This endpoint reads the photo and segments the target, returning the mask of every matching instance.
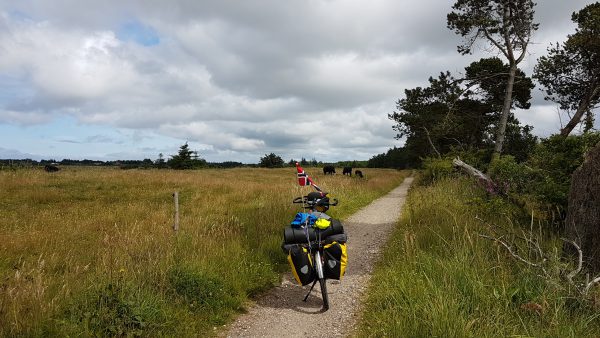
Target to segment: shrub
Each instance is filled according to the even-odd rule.
[[[584,135],[567,137],[553,136],[543,140],[536,147],[528,162],[520,163],[512,156],[502,156],[494,160],[490,165],[488,172],[490,177],[504,193],[510,194],[515,200],[519,200],[533,208],[538,209],[537,214],[545,214],[547,219],[560,222],[554,225],[559,225],[564,218],[568,202],[568,195],[571,183],[571,174],[582,164],[585,153],[592,147],[600,141],[600,133],[589,133]]]
[[[425,158],[423,161],[423,168],[424,168],[420,183],[426,185],[446,177],[450,176],[454,171],[451,159]]]
[[[536,191],[537,198],[543,202],[555,205],[562,209],[566,209],[567,203],[567,197],[571,181],[571,175],[583,162],[584,154],[591,148],[600,141],[600,133],[588,133],[583,135],[563,137],[556,135],[543,140],[536,148],[528,162],[531,167],[539,169],[543,174],[543,179],[536,182],[538,185]]]
[[[109,283],[98,289],[94,289],[82,295],[66,312],[67,319],[64,323],[66,331],[74,331],[73,335],[87,335],[92,334],[98,336],[146,336],[152,333],[161,323],[165,322],[161,309],[162,305],[151,296],[125,285],[119,280],[115,283]]]
[[[455,148],[446,156],[449,158],[453,158],[458,157],[465,162],[482,171],[483,172],[487,171],[490,162],[492,158],[492,154],[493,152],[491,148],[477,149],[465,150]]]
[[[504,193],[525,193],[528,191],[531,177],[533,173],[532,170],[523,164],[517,163],[514,157],[510,155],[506,155],[495,159],[489,166],[488,175]]]
[[[213,310],[221,308],[234,308],[240,305],[239,301],[234,296],[235,292],[229,287],[219,278],[194,269],[190,267],[181,266],[177,266],[168,272],[168,279],[170,286],[175,293],[188,305],[191,310]]]
[[[260,158],[259,165],[260,167],[273,168],[277,168],[284,167],[285,163],[281,157],[273,153],[272,153]]]

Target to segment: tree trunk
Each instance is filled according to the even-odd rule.
[[[494,151],[494,157],[498,157],[501,153],[503,148],[503,144],[505,139],[506,128],[508,119],[512,105],[512,98],[515,76],[517,68],[517,64],[513,61],[510,62],[509,77],[506,86],[506,90],[502,113],[498,126]]]
[[[595,274],[600,272],[600,142],[593,149],[588,152],[582,165],[573,173],[569,196],[566,223],[566,236],[575,242],[579,245],[583,254],[583,262],[588,268],[590,273]],[[563,252],[578,255],[573,249],[571,245],[565,244]]]
[[[578,107],[577,111],[564,128],[561,128],[560,135],[564,137],[568,136],[572,131],[581,121],[586,111],[590,108],[590,104],[593,97],[597,95],[598,91],[600,91],[600,87],[596,87],[592,92],[581,100]]]

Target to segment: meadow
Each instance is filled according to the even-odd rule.
[[[562,243],[556,235],[544,230],[543,223],[502,198],[490,196],[471,180],[462,178],[442,178],[429,185],[414,186],[410,193],[397,228],[389,241],[371,280],[359,330],[356,336],[363,337],[600,337],[599,293],[593,293],[586,299],[576,295],[557,268],[574,271],[574,263],[560,259]],[[518,238],[526,239],[530,249],[516,252],[530,262],[538,262],[537,251],[547,253],[549,274],[554,274],[556,278],[543,277],[540,269],[517,260],[503,246],[479,235],[490,235],[492,229],[508,229],[503,239],[516,249],[515,242]]]
[[[49,174],[40,169],[0,170],[0,336],[116,336],[198,336],[209,335],[242,310],[249,298],[273,286],[287,268],[285,257],[280,248],[282,230],[300,209],[291,203],[292,199],[312,191],[312,187],[297,186],[295,168],[172,171],[168,170],[124,170],[96,167],[65,167],[60,172]],[[323,176],[320,168],[306,168],[317,184],[340,200],[339,206],[331,209],[331,216],[343,219],[399,184],[408,173],[394,170],[364,169],[366,179],[342,176]],[[180,229],[176,235],[173,230],[174,204],[172,194],[176,190],[179,194]]]

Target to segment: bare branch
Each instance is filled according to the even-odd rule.
[[[578,264],[576,269],[571,272],[567,275],[567,279],[572,283],[573,283],[573,278],[578,274],[579,274],[582,269],[583,263],[583,254],[581,249],[579,245],[573,241],[565,238],[560,239],[568,243],[569,243],[575,247],[578,253]]]
[[[428,141],[435,152],[437,154],[438,158],[441,158],[441,155],[433,143],[430,137],[430,136],[429,132],[427,128],[423,126],[422,128],[426,133],[426,134]]]
[[[495,40],[494,39],[487,31],[488,30],[483,29],[484,36],[499,50],[501,51],[504,56],[508,59],[509,59],[509,56],[508,51],[506,51],[500,43]]]
[[[589,292],[589,291],[593,285],[600,282],[600,276],[596,276],[592,281],[587,284],[583,292],[586,296]]]
[[[534,267],[540,267],[540,263],[534,263],[524,259],[513,251],[512,247],[505,242],[497,238],[481,234],[479,234],[480,237],[492,240],[499,243],[506,248],[511,255],[515,258],[524,263]]]
[[[527,40],[527,44],[524,44],[523,50],[522,50],[520,55],[515,61],[516,64],[519,64],[524,58],[526,54],[528,42],[530,40]]]

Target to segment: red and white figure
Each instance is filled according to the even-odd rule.
[[[302,186],[312,185],[317,191],[321,191],[321,190],[305,172],[303,168],[296,162],[297,173],[298,181],[299,185]]]

